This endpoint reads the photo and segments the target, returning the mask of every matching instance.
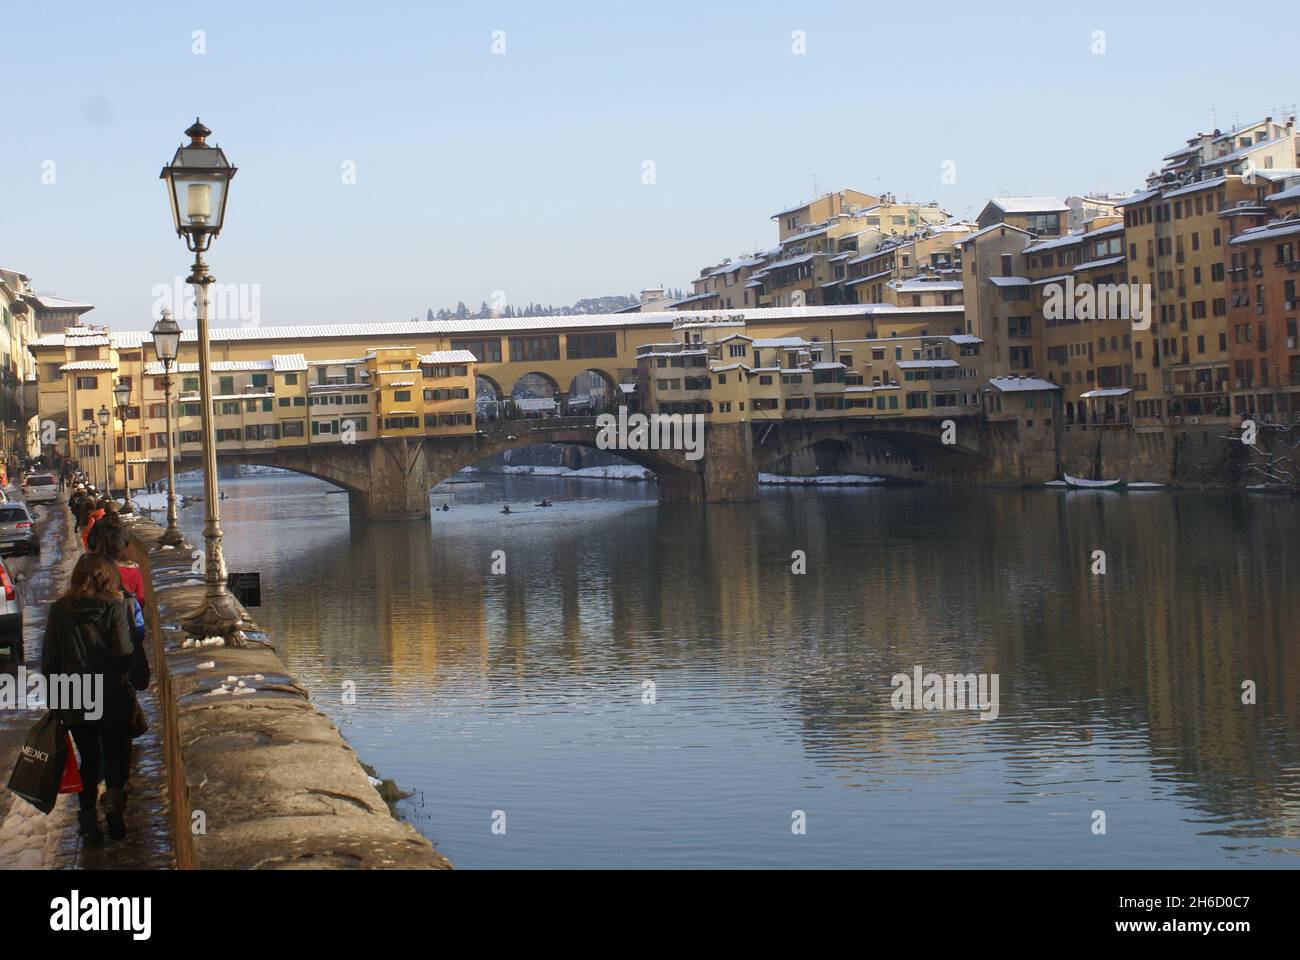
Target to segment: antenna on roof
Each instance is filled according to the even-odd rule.
[[[1217,109],[1212,105],[1210,109],[1211,115],[1211,131],[1218,130],[1217,117]]]

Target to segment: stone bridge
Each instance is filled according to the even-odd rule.
[[[1024,484],[1056,477],[1055,443],[1045,454],[1029,455],[1015,423],[990,423],[982,417],[928,417],[813,419],[706,425],[702,456],[692,461],[680,450],[617,450],[612,452],[655,473],[661,500],[684,502],[742,502],[757,499],[759,472],[791,470],[801,473],[863,472],[852,465],[865,462],[874,471],[933,482]],[[219,463],[273,466],[318,478],[348,491],[351,517],[360,520],[410,520],[429,516],[429,489],[463,468],[510,449],[539,444],[571,444],[596,448],[599,431],[595,417],[499,420],[472,436],[409,438],[218,451]],[[177,460],[178,471],[202,468],[201,458],[187,454]],[[165,477],[165,461],[149,462],[147,480],[156,481]],[[954,422],[956,443],[943,443],[945,419]]]

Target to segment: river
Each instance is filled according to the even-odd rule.
[[[427,522],[350,527],[346,495],[312,478],[270,475],[223,482],[228,566],[261,572],[264,605],[255,611],[286,661],[364,759],[414,793],[401,812],[459,867],[1300,867],[1300,609],[1285,592],[1300,581],[1300,503],[1272,497],[1214,493],[937,490],[932,488],[768,489],[752,505],[659,505],[652,483],[495,476],[435,491],[435,506],[451,501]],[[998,676],[998,718],[967,710],[894,710],[892,676],[923,671]],[[199,543],[202,507],[182,510],[182,528]],[[1254,684],[1256,703],[1243,705],[1243,684]]]

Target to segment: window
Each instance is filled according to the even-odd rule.
[[[98,384],[98,378],[94,376],[77,376],[75,383],[76,390],[93,390],[97,388]]]
[[[411,402],[411,390],[399,390],[394,392],[394,402]]]
[[[560,358],[559,349],[559,339],[557,335],[537,337],[510,337],[510,356],[512,361],[525,361],[556,360]]]
[[[566,339],[567,358],[576,359],[606,357],[615,357],[617,353],[617,334],[610,332],[585,334],[567,334]]]
[[[501,342],[500,338],[489,338],[485,339],[459,340],[453,339],[450,347],[454,350],[466,350],[472,353],[479,362],[501,362],[502,357]]]
[[[298,374],[294,372],[284,374],[284,380],[286,385],[298,385]]]

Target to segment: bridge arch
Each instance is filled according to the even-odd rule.
[[[617,406],[621,398],[621,387],[615,378],[608,372],[601,368],[585,368],[571,378],[565,394],[569,409],[574,411],[593,412],[612,409]],[[594,388],[598,383],[600,387],[599,392]]]
[[[561,395],[561,389],[559,384],[552,375],[540,370],[532,370],[520,375],[511,386],[510,397],[518,399],[523,395],[537,391],[539,387],[535,384],[539,382],[549,388],[550,392],[547,396],[553,398]],[[537,378],[532,381],[528,378]]]

